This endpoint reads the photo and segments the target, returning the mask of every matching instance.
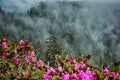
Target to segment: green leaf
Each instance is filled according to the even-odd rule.
[[[120,64],[116,63],[114,63],[114,68],[112,69],[116,72],[120,73]]]
[[[45,74],[45,69],[44,68],[41,70],[37,69],[36,75],[39,75],[39,77],[43,77],[44,72]]]
[[[99,70],[95,69],[94,68],[94,73],[95,71],[99,79],[100,80],[104,80],[105,76],[104,74],[99,72]]]
[[[13,63],[9,62],[8,63],[9,67],[12,69],[14,69],[16,67]]]
[[[57,76],[55,75],[51,77],[51,80],[57,80]]]

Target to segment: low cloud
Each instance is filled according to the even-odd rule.
[[[8,12],[18,12],[16,13],[20,12],[24,12],[31,8],[31,7],[36,6],[40,3],[38,2],[44,1],[46,0],[6,0],[8,1],[4,0],[0,0],[0,5],[2,8],[4,10]]]
[[[18,13],[25,12],[26,11],[32,7],[36,6],[41,2],[46,1],[47,2],[49,1],[45,0],[0,0],[0,5],[2,8],[4,10],[8,12],[10,12],[15,13],[13,12]],[[92,2],[90,1],[99,2],[120,2],[119,0],[58,0],[59,1],[79,1]],[[48,2],[53,1],[51,2],[58,1],[56,0],[51,0]]]

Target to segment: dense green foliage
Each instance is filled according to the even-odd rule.
[[[83,55],[79,58],[70,58],[69,56],[65,56],[67,57],[57,54],[55,54],[55,58],[54,59],[56,60],[57,64],[56,66],[50,66],[49,64],[45,64],[42,60],[38,59],[37,59],[35,54],[34,49],[31,42],[27,41],[20,40],[19,42],[11,42],[8,40],[4,38],[1,40],[0,41],[0,79],[3,80],[120,80],[120,65],[119,63],[115,63],[111,71],[105,66],[102,68],[98,68],[89,61],[91,57],[91,55],[90,54],[86,55],[85,54]],[[51,56],[53,56],[52,54]]]

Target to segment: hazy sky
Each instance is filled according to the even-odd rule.
[[[26,11],[27,10],[34,6],[36,6],[40,3],[38,2],[45,1],[58,1],[56,0],[0,0],[0,6],[1,6],[3,10],[11,12],[17,12],[17,13]],[[58,0],[61,1],[90,1],[103,2],[117,2],[120,0]]]
[[[0,5],[2,8],[3,9],[10,12],[23,12],[29,9],[34,6],[38,5],[40,1],[45,1],[43,0],[0,0]]]

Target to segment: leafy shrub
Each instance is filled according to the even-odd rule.
[[[120,65],[115,65],[114,67],[114,71],[109,71],[107,67],[103,67],[102,69],[99,69],[89,62],[91,55],[82,55],[82,57],[80,58],[70,58],[67,56],[65,57],[61,55],[57,55],[55,56],[57,63],[58,61],[58,66],[54,67],[46,64],[41,60],[38,60],[35,55],[35,53],[32,46],[31,42],[27,41],[20,40],[19,42],[11,42],[8,40],[4,38],[1,40],[0,41],[0,79],[3,80],[119,80],[120,78]]]
[[[22,41],[18,42],[20,43],[16,42],[13,43],[8,40],[4,38],[0,41],[0,78],[3,79],[7,78],[10,79],[19,79],[17,80],[26,79],[41,79],[42,77],[42,75],[45,69],[42,68],[45,66],[45,65],[42,60],[37,60],[35,56],[35,52],[33,50],[33,45],[32,47],[31,42],[27,41],[20,40]]]

